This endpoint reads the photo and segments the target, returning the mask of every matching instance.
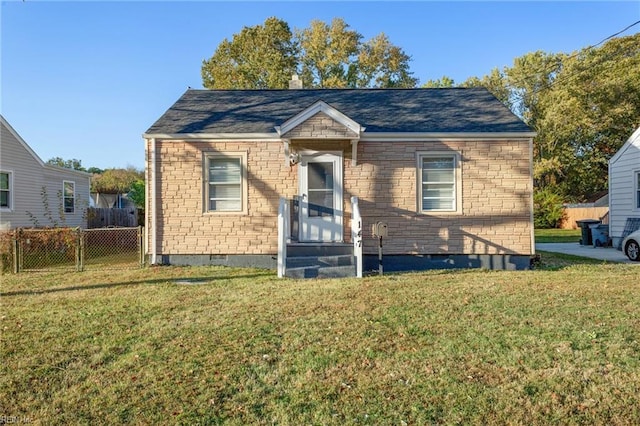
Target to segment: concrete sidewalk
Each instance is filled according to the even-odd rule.
[[[559,253],[598,259],[611,262],[635,264],[640,265],[640,262],[632,262],[625,256],[623,252],[611,247],[603,247],[583,246],[577,243],[537,243],[535,246],[536,250]]]

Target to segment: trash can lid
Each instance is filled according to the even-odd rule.
[[[576,222],[577,226],[582,227],[583,227],[595,224],[600,224],[601,222],[600,220],[592,219],[585,219],[583,220],[577,220]]]

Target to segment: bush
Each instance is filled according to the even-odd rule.
[[[534,224],[535,228],[555,228],[559,226],[564,216],[563,198],[557,193],[551,189],[545,188],[534,192]]]
[[[10,231],[2,231],[0,234],[0,272],[5,273],[13,271],[13,244],[14,232]]]

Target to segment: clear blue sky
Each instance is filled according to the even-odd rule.
[[[80,159],[85,167],[144,167],[143,133],[188,87],[201,88],[200,66],[203,60],[211,56],[219,43],[247,26],[262,24],[267,17],[276,16],[287,21],[292,29],[307,27],[313,18],[329,22],[339,16],[367,39],[383,31],[412,58],[411,69],[421,83],[447,75],[457,82],[489,73],[492,68],[510,66],[514,58],[531,51],[572,52],[596,43],[640,19],[640,1],[606,2],[395,2],[189,2],[49,2],[28,0],[1,2],[1,113],[43,160],[55,157]],[[622,35],[630,35],[640,31],[639,25]]]

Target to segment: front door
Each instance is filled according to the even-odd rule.
[[[343,241],[342,180],[342,156],[337,153],[311,153],[301,155],[301,160],[299,164],[300,200],[300,241],[329,242],[339,242]]]

